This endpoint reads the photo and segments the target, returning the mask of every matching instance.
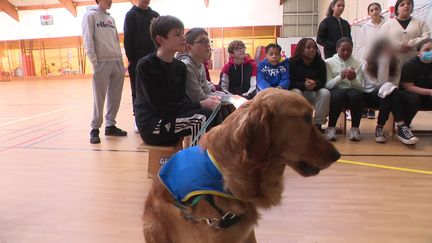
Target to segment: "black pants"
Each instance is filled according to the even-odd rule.
[[[402,103],[402,97],[399,90],[395,89],[392,93],[384,98],[378,97],[378,91],[374,91],[369,93],[363,93],[364,97],[365,107],[370,108],[378,108],[379,110],[378,119],[377,124],[383,126],[384,126],[389,116],[390,112],[392,112],[396,122],[404,121],[404,115]]]
[[[335,127],[339,116],[343,109],[345,108],[350,110],[352,119],[351,122],[353,127],[359,127],[362,114],[362,111],[364,106],[363,95],[361,91],[354,89],[336,89],[338,88],[330,90],[331,94],[330,110],[329,117],[329,127]]]
[[[212,110],[206,109],[201,108],[180,114],[174,117],[165,119],[153,119],[151,123],[147,126],[141,127],[139,126],[140,135],[144,142],[149,145],[161,146],[165,145],[167,146],[176,144],[180,138],[191,135],[193,141],[198,134],[198,133],[205,124],[212,113]],[[210,124],[209,127],[214,126],[213,124]]]
[[[128,66],[128,71],[130,79],[130,83],[132,96],[132,101],[133,113],[135,116],[135,105],[134,107],[136,96],[136,88],[135,84],[136,76],[136,71],[137,61],[131,61]]]
[[[405,123],[407,126],[411,125],[412,121],[417,113],[420,109],[431,110],[432,110],[432,97],[430,96],[421,95],[417,94],[407,91],[401,91],[401,97],[404,110],[404,117]]]

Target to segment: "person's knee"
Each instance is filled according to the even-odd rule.
[[[328,89],[322,88],[323,89],[319,89],[317,92],[317,96],[321,98],[328,99],[330,99],[331,95],[330,91]]]
[[[346,94],[344,90],[339,90],[338,89],[330,91],[331,104],[332,103],[336,103],[334,102],[338,103],[343,102],[345,100]]]
[[[291,91],[296,93],[302,95],[302,91],[299,89],[293,88],[295,89],[291,89]]]
[[[352,90],[349,95],[354,102],[358,102],[363,105],[364,101],[363,93],[361,91],[357,90]]]
[[[418,108],[420,108],[421,104],[421,100],[420,95],[408,92],[405,92],[402,97],[403,97],[404,103],[406,103],[410,106]]]

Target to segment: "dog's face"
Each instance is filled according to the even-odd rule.
[[[243,155],[246,159],[259,162],[262,161],[281,162],[291,167],[296,171],[303,176],[310,176],[318,174],[321,170],[326,168],[338,159],[340,155],[333,145],[324,138],[315,127],[313,120],[313,108],[302,96],[295,93],[284,90],[276,89],[266,89],[258,94],[253,100],[243,105],[226,120],[223,124],[233,122],[237,123],[233,133],[234,140],[243,147]]]

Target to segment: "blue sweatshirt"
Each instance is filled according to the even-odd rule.
[[[269,63],[269,62],[266,58],[265,60],[258,64],[257,82],[258,90],[263,90],[269,87],[280,87],[284,89],[288,89],[290,85],[290,81],[288,63],[286,58],[282,60],[275,66]]]

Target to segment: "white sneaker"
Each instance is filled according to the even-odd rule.
[[[133,129],[134,133],[139,133],[139,131],[137,127],[136,123],[134,120]]]
[[[386,137],[382,126],[376,126],[375,134],[375,138],[376,142],[381,143],[385,143],[387,142],[387,138]]]
[[[359,128],[355,127],[352,127],[350,133],[350,140],[353,141],[360,141],[360,133]]]
[[[325,132],[325,136],[328,141],[336,141],[336,128],[334,127],[328,127]]]

